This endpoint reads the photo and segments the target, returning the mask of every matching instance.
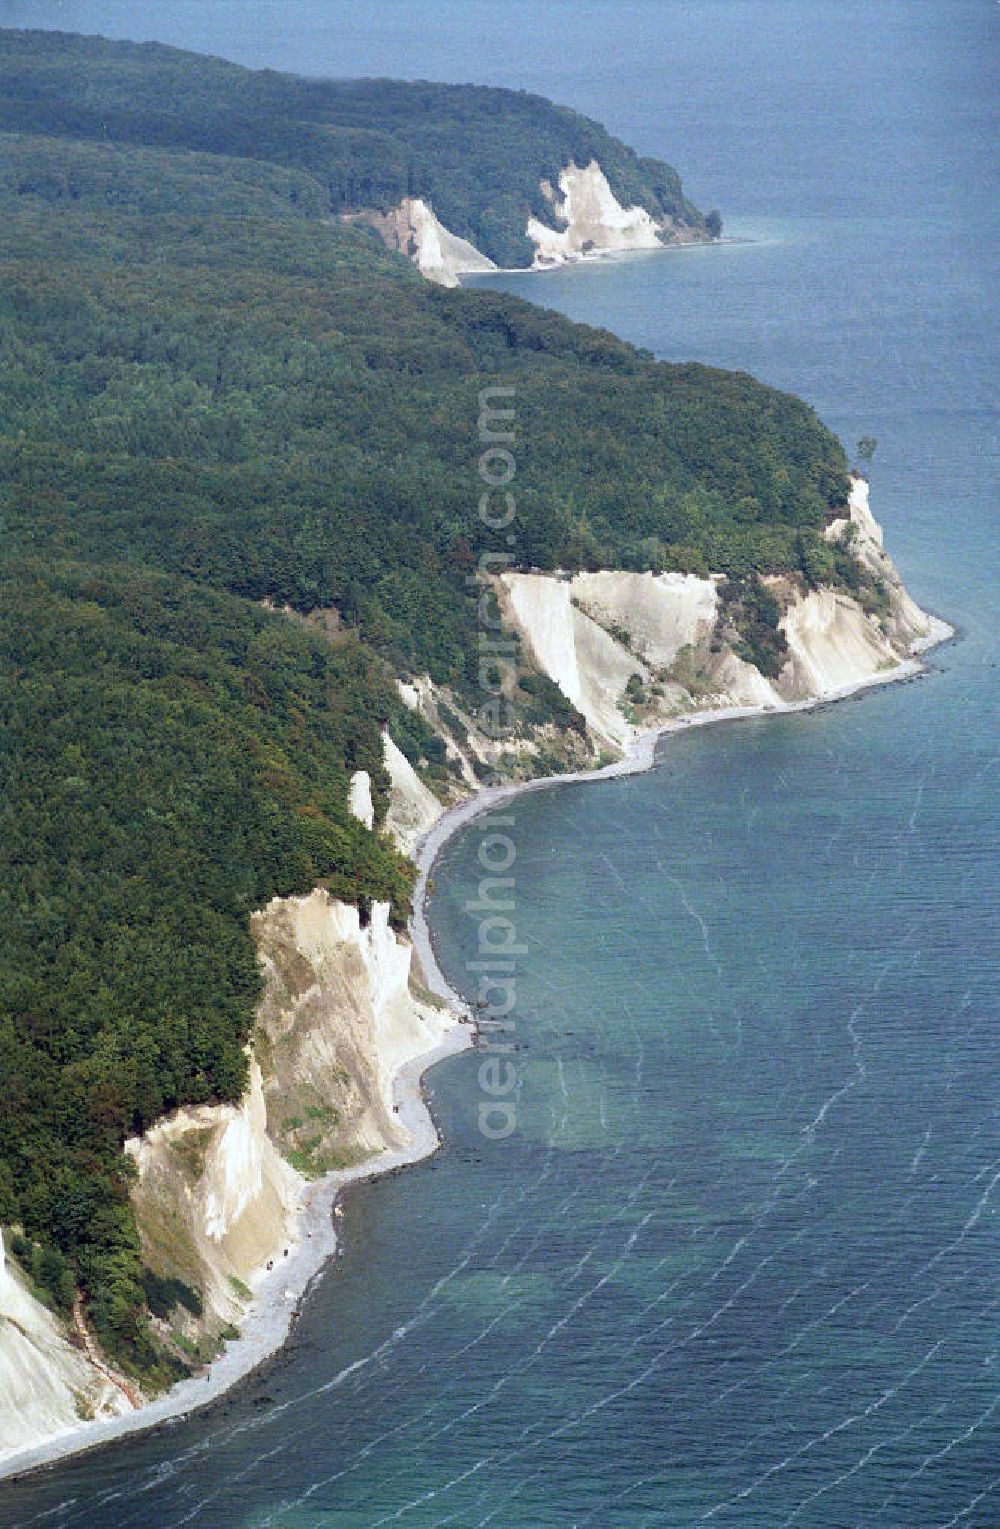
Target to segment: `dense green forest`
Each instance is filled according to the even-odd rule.
[[[398,921],[407,911],[411,873],[384,836],[347,815],[347,778],[358,767],[372,772],[379,820],[386,810],[380,732],[387,720],[416,760],[425,744],[394,694],[393,675],[421,673],[473,695],[475,561],[489,546],[477,515],[478,393],[487,381],[516,385],[516,558],[521,566],[712,569],[731,575],[732,608],[765,625],[754,575],[795,568],[811,581],[858,577],[819,533],[848,490],[843,449],[803,403],[736,374],[659,363],[617,339],[500,294],[434,288],[366,231],[320,217],[330,203],[327,170],[241,157],[264,122],[286,125],[280,80],[170,51],[4,33],[0,150],[0,576],[2,843],[0,850],[0,1222],[20,1224],[39,1249],[31,1264],[57,1303],[80,1284],[101,1339],[124,1366],[163,1375],[143,1322],[143,1277],[121,1140],[178,1103],[238,1096],[258,986],[248,913],[272,896],[324,884],[349,901],[391,900]],[[431,139],[441,97],[443,142],[463,110],[461,91],[427,90],[421,133]],[[266,607],[336,607],[343,623],[336,642]],[[574,716],[528,676],[522,716],[573,725]],[[232,92],[259,93],[248,139],[208,126],[240,117],[219,83],[232,74]],[[531,98],[472,91],[467,112],[519,113]],[[389,87],[363,86],[356,97],[395,131]],[[295,81],[306,101],[351,98],[341,90]],[[196,149],[174,145],[197,118],[203,134]],[[149,68],[167,71],[171,87],[152,86]]]
[[[383,785],[380,726],[396,706],[377,661],[353,640],[337,646],[240,601],[168,576],[45,562],[6,561],[0,571],[0,742],[4,787],[0,802],[0,1071],[0,1221],[15,1221],[52,1251],[42,1266],[51,1295],[67,1300],[66,1268],[84,1284],[103,1341],[129,1367],[156,1364],[137,1317],[141,1296],[138,1248],[122,1177],[121,1140],[181,1102],[239,1098],[245,1079],[244,1047],[259,986],[247,915],[275,895],[306,891],[319,882],[349,901],[389,898],[402,917],[411,885],[409,868],[381,837],[364,829],[345,809],[348,773],[364,767]]]
[[[277,171],[260,168],[261,216],[253,216],[253,165],[214,160],[222,212],[210,213],[211,178],[203,156],[11,139],[0,191],[8,260],[0,307],[7,363],[1,383],[7,548],[82,558],[128,558],[302,610],[333,603],[391,661],[460,685],[470,653],[466,542],[478,489],[474,469],[479,388],[488,377],[515,383],[519,434],[517,555],[525,566],[675,568],[743,574],[794,567],[806,537],[816,558],[828,555],[818,533],[846,489],[844,453],[806,405],[737,374],[655,363],[620,341],[500,294],[434,289],[361,230],[272,217]]]
[[[551,224],[552,209],[539,188],[542,178],[554,184],[568,162],[584,165],[597,158],[619,200],[703,233],[706,226],[701,213],[685,198],[677,171],[661,161],[641,158],[593,121],[533,94],[492,88],[376,80],[305,79],[268,70],[256,71],[156,44],[113,43],[64,34],[0,31],[0,128],[84,138],[206,150],[308,171],[321,198],[305,207],[312,216],[372,208],[385,211],[409,194],[429,199],[445,226],[466,238],[501,265],[529,265],[535,249],[525,235],[529,214]],[[338,74],[337,58],[323,60],[326,75]]]

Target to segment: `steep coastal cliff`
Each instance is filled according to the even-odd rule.
[[[571,163],[560,173],[557,190],[547,181],[541,182],[541,190],[551,206],[555,229],[536,217],[528,218],[527,235],[537,247],[533,264],[537,268],[558,264],[593,254],[657,248],[663,245],[687,242],[704,242],[706,235],[703,229],[681,222],[668,215],[656,218],[643,206],[623,206],[616,197],[596,158],[583,168]]]
[[[388,248],[406,255],[427,279],[446,287],[458,286],[460,274],[496,270],[495,263],[476,249],[471,242],[452,233],[444,227],[425,200],[407,196],[395,207],[384,213],[373,210],[357,215],[378,233]]]
[[[828,698],[910,671],[916,653],[949,635],[948,625],[920,610],[906,590],[869,508],[867,481],[853,477],[847,515],[833,520],[825,533],[831,544],[847,537],[855,556],[878,579],[878,601],[829,586],[809,588],[801,575],[770,575],[761,582],[777,603],[784,656],[774,673],[765,674],[745,656],[745,647],[727,620],[723,577],[607,570],[570,575],[510,572],[496,580],[506,627],[519,636],[522,653],[555,683],[584,719],[593,756],[623,752],[642,734],[682,724],[693,716],[739,708],[779,711]],[[432,723],[440,716],[432,686],[414,692],[414,703]],[[465,716],[478,758],[490,760],[490,746]]]
[[[129,1409],[130,1404],[120,1388],[91,1362],[79,1341],[71,1342],[71,1332],[28,1287],[24,1275],[7,1259],[0,1239],[0,1470],[5,1458],[46,1439],[57,1439],[80,1428],[90,1420],[115,1416]]]
[[[559,174],[557,189],[544,177],[538,185],[547,205],[548,221],[530,213],[523,229],[535,250],[530,268],[539,270],[602,254],[660,248],[667,245],[705,242],[711,237],[702,225],[686,222],[665,212],[658,217],[641,205],[624,206],[615,195],[596,158],[583,167],[570,163]],[[409,196],[388,212],[368,211],[357,216],[379,233],[387,247],[407,255],[427,279],[447,287],[457,286],[462,274],[496,270],[496,264],[470,242],[446,230],[426,201]]]
[[[210,1354],[212,1343],[240,1322],[257,1282],[300,1238],[299,1219],[308,1185],[323,1175],[403,1147],[407,1133],[393,1112],[392,1081],[405,1062],[437,1047],[452,1024],[447,1013],[417,999],[409,989],[411,948],[388,927],[388,904],[374,904],[369,924],[362,926],[358,911],[318,890],[306,898],[276,899],[252,920],[266,983],[252,1045],[250,1085],[240,1105],[181,1110],[126,1147],[138,1167],[134,1200],[147,1263],[163,1279],[179,1279],[200,1292],[204,1311],[196,1317],[179,1305],[167,1324]]]
[[[259,1361],[264,1351],[253,1341],[240,1356],[240,1331],[248,1314],[263,1300],[278,1308],[267,1333],[280,1342],[306,1278],[331,1250],[324,1233],[333,1186],[421,1155],[434,1140],[428,1124],[415,1131],[412,1109],[402,1112],[395,1085],[411,1063],[464,1040],[453,1015],[426,992],[418,997],[411,982],[411,945],[390,929],[388,904],[375,904],[364,926],[356,909],[318,890],[306,897],[275,899],[252,920],[266,985],[251,1046],[249,1086],[240,1104],[180,1109],[125,1145],[136,1172],[132,1196],[147,1265],[159,1283],[153,1318],[160,1340],[197,1365],[210,1365],[227,1343],[234,1351],[233,1379]],[[81,1447],[103,1430],[124,1427],[143,1393],[115,1383],[95,1348],[88,1355],[70,1323],[68,1328],[27,1289],[23,1277],[0,1257],[0,1472],[39,1444],[64,1439],[68,1448]]]
[[[407,1157],[410,1126],[398,1115],[393,1081],[444,1044],[461,1044],[454,1015],[413,982],[411,944],[390,928],[388,903],[375,903],[365,924],[357,910],[319,889],[307,896],[275,899],[252,919],[265,984],[251,1045],[249,1084],[239,1104],[181,1108],[125,1147],[136,1171],[132,1195],[146,1263],[168,1298],[155,1322],[160,1339],[196,1363],[210,1363],[227,1342],[237,1347],[240,1328],[261,1299],[292,1302],[302,1285],[299,1273],[285,1295],[286,1268],[298,1270],[311,1200],[318,1188]],[[781,607],[788,655],[778,674],[769,678],[736,652],[720,627],[722,578],[606,570],[573,576],[507,572],[496,582],[506,625],[520,637],[524,652],[586,720],[586,746],[567,766],[631,753],[643,735],[733,711],[778,711],[829,698],[913,671],[914,653],[949,634],[946,625],[921,611],[905,590],[869,508],[867,482],[853,478],[847,515],[830,523],[829,539],[850,538],[858,557],[877,574],[886,593],[882,608],[873,612],[839,589],[809,589],[788,577],[769,580]],[[0,1264],[0,1466],[47,1440],[88,1441],[89,1422],[129,1413],[131,1403],[10,1268]],[[386,732],[382,737],[390,790],[386,827],[411,854],[446,809]],[[400,686],[406,701],[455,749],[453,698],[426,680]],[[497,766],[497,751],[463,712],[462,772],[449,795],[476,805],[475,764]],[[369,772],[358,771],[348,785],[354,815],[370,825],[374,811]],[[546,746],[545,729],[521,743],[527,764]]]
[[[662,161],[638,155],[594,120],[528,91],[403,81],[306,79],[273,71],[255,72],[218,59],[200,58],[197,65],[207,99],[190,90],[191,56],[175,49],[40,32],[0,33],[0,131],[8,129],[208,152],[280,167],[283,174],[268,177],[268,211],[279,217],[368,220],[391,248],[410,255],[430,278],[451,286],[458,271],[531,266],[541,236],[545,260],[571,258],[594,248],[652,247],[659,239],[710,238],[718,215],[706,217],[686,198],[677,169]],[[42,72],[47,89],[41,94],[30,82]]]

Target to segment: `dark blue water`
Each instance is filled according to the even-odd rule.
[[[478,1133],[476,1059],[462,1056],[434,1072],[431,1087],[448,1144],[431,1164],[353,1195],[345,1253],[311,1299],[287,1356],[217,1410],[0,1493],[0,1519],[57,1525],[507,1526],[985,1526],[1000,1523],[1000,1256],[1000,1041],[997,1034],[995,632],[994,191],[996,7],[987,0],[784,0],[506,5],[174,4],[4,5],[39,23],[160,37],[275,66],[524,83],[598,115],[640,148],[676,160],[696,197],[756,243],[598,264],[502,284],[673,356],[738,365],[807,397],[847,441],[877,435],[872,501],[914,594],[961,627],[925,678],[808,715],[728,725],[672,740],[652,775],[521,798],[514,811],[517,926],[528,949],[518,964],[518,1131],[494,1144]],[[477,876],[478,829],[451,844],[437,870],[434,918],[445,966],[461,984],[476,929],[464,907]]]

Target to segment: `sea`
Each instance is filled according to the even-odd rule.
[[[430,0],[271,0],[7,1],[2,22],[168,41],[253,64],[305,72],[490,82],[534,89],[598,118],[637,149],[677,164],[696,203],[722,209],[728,243],[485,280],[675,358],[739,368],[806,398],[849,447],[873,435],[872,506],[913,595],[957,628],[920,677],[805,714],[732,722],[669,738],[650,774],[538,791],[508,807],[518,944],[510,1134],[483,1135],[481,1057],[468,1052],[437,1067],[427,1084],[445,1145],[430,1162],[349,1193],[343,1251],[309,1296],[288,1349],[216,1407],[0,1490],[0,1521],[8,1525],[244,1528],[644,1529],[707,1524],[749,1529],[1000,1525],[1000,1064],[996,848],[996,128],[999,10],[992,0]],[[473,986],[484,829],[474,825],[449,842],[435,870],[430,916],[442,966],[459,989]]]

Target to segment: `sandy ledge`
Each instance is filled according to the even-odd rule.
[[[927,670],[920,654],[955,637],[955,628],[933,615],[930,633],[912,645],[911,656],[889,671],[875,674],[821,696],[777,707],[723,707],[693,712],[663,727],[638,735],[621,760],[597,770],[553,775],[521,783],[484,788],[444,813],[418,844],[414,857],[418,871],[410,933],[426,986],[462,1014],[444,1043],[406,1062],[393,1080],[393,1097],[410,1138],[407,1147],[379,1155],[319,1180],[306,1192],[298,1230],[301,1240],[258,1286],[254,1303],[244,1320],[241,1333],[209,1367],[133,1413],[91,1424],[21,1452],[0,1463],[0,1480],[11,1480],[48,1465],[181,1418],[219,1399],[280,1349],[286,1342],[304,1298],[337,1249],[335,1206],[346,1187],[419,1162],[436,1151],[441,1142],[422,1087],[425,1074],[440,1061],[472,1046],[474,1035],[468,1002],[449,985],[437,961],[427,915],[430,870],[447,841],[469,822],[518,795],[567,784],[591,782],[648,771],[657,761],[657,744],[667,736],[716,723],[817,709],[847,698],[871,687],[913,678]]]

